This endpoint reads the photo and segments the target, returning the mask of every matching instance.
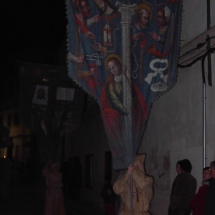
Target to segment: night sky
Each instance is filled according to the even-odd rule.
[[[0,86],[1,84],[0,92],[5,94],[5,92],[2,92],[2,87],[8,80],[8,84],[13,79],[17,78],[17,71],[15,71],[13,66],[15,61],[20,60],[25,61],[24,56],[20,57],[18,54],[24,50],[46,50],[52,52],[58,52],[59,46],[66,37],[66,27],[67,23],[66,14],[66,6],[65,1],[61,0],[29,0],[31,1],[23,0],[1,0],[0,6],[1,14],[1,23],[0,52],[1,56],[0,65]]]

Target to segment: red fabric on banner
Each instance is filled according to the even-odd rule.
[[[116,110],[112,108],[110,101],[108,97],[107,88],[107,84],[105,84],[102,90],[101,97],[102,110],[102,114],[106,131],[108,134],[110,138],[116,138],[122,135],[123,121],[121,113]],[[142,96],[140,91],[136,85],[137,84],[133,83],[134,91],[135,95],[133,99],[132,113],[133,115],[133,123],[135,134],[134,134],[136,139],[140,135],[137,135],[139,130],[146,119],[146,118],[148,114],[147,106],[145,100]]]

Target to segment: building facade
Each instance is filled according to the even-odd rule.
[[[197,180],[199,186],[202,180],[202,170],[204,166],[208,166],[212,160],[215,160],[215,151],[214,144],[215,134],[214,130],[215,126],[215,93],[213,80],[215,75],[215,54],[211,53],[211,61],[206,57],[204,62],[205,74],[205,83],[203,83],[202,63],[201,58],[190,66],[178,69],[178,77],[176,85],[153,104],[145,133],[141,144],[138,153],[146,153],[146,158],[145,163],[146,173],[154,177],[154,196],[152,201],[150,210],[153,214],[160,215],[167,214],[172,183],[176,175],[175,166],[178,160],[186,158],[190,160],[193,166],[192,173]],[[81,175],[80,194],[80,201],[90,203],[101,210],[104,210],[103,201],[100,194],[104,181],[106,175],[111,175],[113,183],[117,179],[118,173],[112,168],[111,155],[110,150],[104,128],[100,111],[97,102],[87,95],[85,101],[86,101],[81,120],[81,125],[72,131],[62,136],[61,154],[62,162],[66,162],[72,159],[78,158],[80,162]],[[201,56],[201,51],[208,49],[215,44],[215,13],[213,9],[215,6],[215,1],[192,0],[188,1],[183,0],[183,4],[181,38],[181,56],[194,48],[199,44],[206,42],[209,35],[210,43],[196,50],[197,54],[193,60]],[[66,65],[65,59],[66,41],[62,45],[58,60],[58,65]],[[19,145],[22,137],[14,131],[10,134],[14,137],[14,143]],[[26,131],[20,135],[31,135],[29,130],[21,126],[20,130]],[[186,56],[184,61],[192,62],[190,54]],[[186,65],[180,57],[179,64]],[[6,116],[8,112],[2,111],[2,115]],[[28,142],[28,138],[24,141]]]

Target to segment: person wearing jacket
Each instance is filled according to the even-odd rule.
[[[199,189],[195,196],[191,199],[190,204],[190,208],[192,211],[192,215],[203,215],[204,213],[204,208],[206,197],[208,191],[209,185],[209,183],[211,179],[210,170],[209,172],[210,167],[205,167],[203,170],[203,180],[202,185]]]
[[[180,165],[182,172],[177,178],[175,182],[170,200],[169,210],[168,211],[168,215],[190,215],[190,211],[189,204],[191,199],[195,196],[197,183],[196,179],[191,175],[192,166],[190,161],[187,159],[185,159],[180,162]]]
[[[212,161],[210,165],[210,169],[209,170],[212,178],[211,179],[209,185],[207,194],[205,204],[204,211],[204,215],[215,215],[215,161]]]

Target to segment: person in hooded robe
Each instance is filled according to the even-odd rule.
[[[45,210],[44,214],[47,215],[65,215],[65,210],[63,194],[62,189],[62,173],[59,172],[60,163],[58,162],[54,162],[48,161],[44,167],[42,172],[44,177],[45,177],[46,183],[46,195]]]
[[[145,154],[141,154],[143,155],[137,155],[134,164],[129,166],[126,172],[124,172],[114,184],[113,189],[116,194],[121,196],[121,205],[119,215],[130,215],[131,213],[131,206],[132,200],[131,202],[131,197],[132,195],[133,204],[133,214],[138,215],[150,215],[149,211],[150,207],[150,203],[152,199],[153,195],[153,188],[152,190],[153,179],[152,177],[145,174],[144,166],[143,168],[145,158]],[[132,176],[132,180],[133,182],[131,187],[130,182],[131,181],[130,176]],[[133,190],[132,194],[131,196],[130,189],[132,186]]]

